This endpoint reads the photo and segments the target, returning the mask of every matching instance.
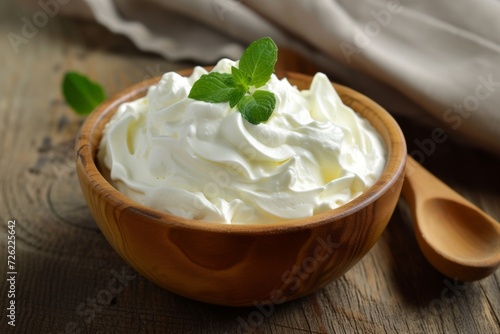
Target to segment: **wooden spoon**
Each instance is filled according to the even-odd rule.
[[[476,206],[457,193],[425,169],[408,155],[406,173],[402,194],[410,206],[413,216],[415,233],[419,246],[427,260],[439,271],[446,276],[463,281],[472,281],[481,279],[493,273],[500,264],[500,224]]]

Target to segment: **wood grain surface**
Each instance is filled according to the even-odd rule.
[[[419,250],[412,231],[410,217],[402,201],[378,243],[359,263],[343,276],[311,296],[277,306],[238,308],[219,307],[193,301],[165,291],[133,271],[109,245],[91,217],[80,192],[74,166],[74,140],[83,119],[74,115],[62,101],[59,88],[63,73],[68,70],[82,71],[103,84],[109,96],[132,84],[165,71],[189,67],[189,63],[171,63],[153,55],[139,52],[125,38],[110,33],[96,24],[79,22],[56,15],[14,51],[7,37],[10,32],[21,34],[25,16],[29,21],[40,8],[23,9],[12,0],[0,2],[0,159],[0,333],[276,333],[498,333],[500,329],[500,271],[481,281],[465,284],[443,276],[429,265]],[[407,138],[409,151],[421,157],[426,168],[500,221],[500,159],[478,150],[468,149],[450,140],[429,143],[433,129],[418,126],[414,121],[398,118]],[[16,328],[7,324],[7,223],[16,219]],[[423,141],[430,144],[422,150]]]

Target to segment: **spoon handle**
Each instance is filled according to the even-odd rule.
[[[437,198],[437,197],[451,200],[462,203],[468,206],[474,206],[472,203],[459,194],[422,166],[410,156],[408,154],[405,174],[405,178],[402,189],[402,195],[406,200],[414,212],[415,207],[419,204],[430,198]]]

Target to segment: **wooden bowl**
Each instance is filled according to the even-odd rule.
[[[89,208],[104,235],[115,250],[138,272],[160,286],[175,293],[197,300],[215,304],[237,306],[272,303],[277,304],[307,295],[323,287],[346,272],[368,252],[383,232],[394,210],[401,191],[406,160],[406,147],[403,135],[397,123],[382,107],[359,93],[340,85],[333,84],[343,101],[371,123],[380,134],[387,147],[387,164],[381,178],[363,194],[339,208],[307,218],[277,223],[254,225],[231,225],[192,220],[171,215],[138,204],[116,190],[101,174],[96,156],[104,127],[121,103],[144,96],[149,86],[156,83],[160,78],[154,78],[129,88],[98,107],[85,121],[76,142],[77,158],[76,164],[81,187]],[[285,74],[289,81],[300,89],[309,89],[312,77],[290,72]],[[179,71],[183,75],[189,75],[192,71]]]

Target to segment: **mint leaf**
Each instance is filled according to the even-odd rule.
[[[235,81],[232,75],[227,73],[211,72],[211,73],[202,75],[194,84],[190,92],[188,97],[196,100],[213,103],[230,102],[231,107],[234,107],[241,98],[246,92],[240,88],[235,87]]]
[[[244,118],[249,122],[253,124],[258,124],[267,121],[271,115],[274,110],[276,102],[275,96],[272,92],[260,90],[256,90],[253,94],[244,96],[238,103],[238,108]]]
[[[237,104],[244,96],[246,94],[246,90],[242,90],[241,88],[236,88],[234,92],[231,95],[229,99],[229,103],[231,108],[234,108]]]
[[[91,112],[101,103],[106,99],[106,95],[102,86],[92,81],[84,75],[72,71],[66,73],[63,79],[62,88],[62,92],[67,104],[77,113],[81,115],[87,115]]]
[[[251,80],[250,76],[248,75],[243,71],[233,66],[231,68],[231,73],[234,79],[235,85],[245,91],[245,92],[249,90],[249,87]]]
[[[277,58],[278,49],[272,38],[266,37],[253,42],[252,42],[242,55],[239,64],[239,69],[247,74],[250,78],[250,84],[257,88],[262,86],[267,83],[273,73]]]

